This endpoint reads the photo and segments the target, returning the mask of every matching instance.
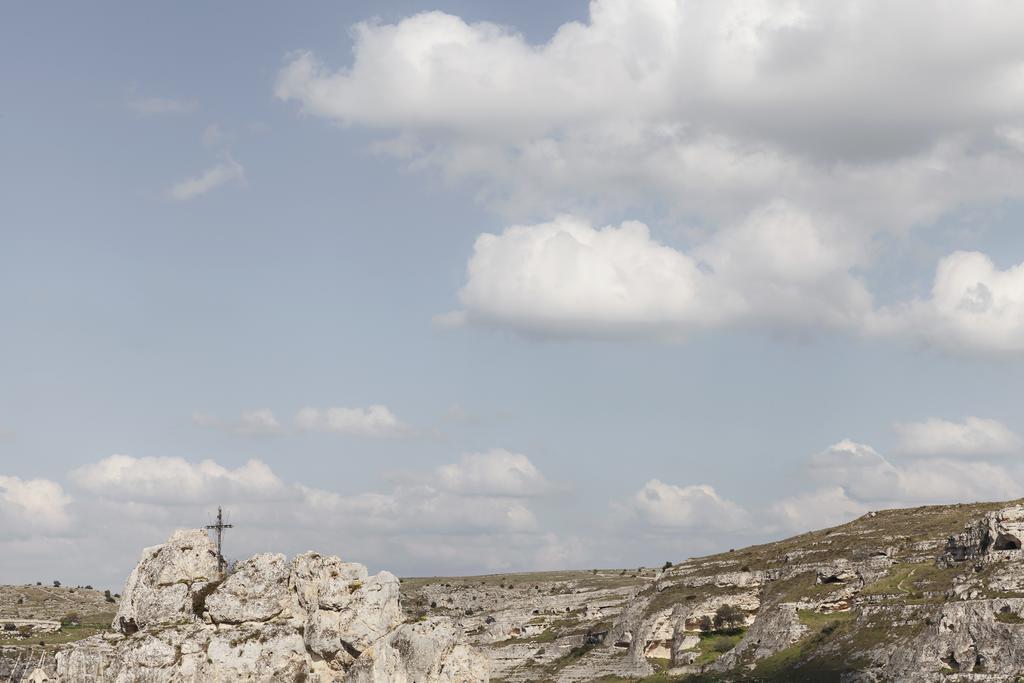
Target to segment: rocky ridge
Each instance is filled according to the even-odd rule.
[[[387,571],[370,576],[365,566],[310,552],[288,560],[283,555],[261,554],[239,563],[227,578],[220,576],[216,551],[204,530],[177,531],[167,543],[146,549],[127,582],[113,625],[114,632],[81,640],[57,655],[57,677],[63,681],[165,682],[188,681],[289,681],[369,683],[395,682],[440,683],[487,681],[487,660],[464,642],[462,626],[444,615],[408,620],[400,607],[399,580]]]
[[[872,512],[850,523],[777,542],[695,559],[656,571],[607,571],[405,580],[402,587],[407,605],[424,613],[457,616],[464,622],[468,639],[489,657],[494,680],[559,682],[644,680],[715,681],[835,681],[849,683],[956,681],[1024,681],[1024,505],[1000,503],[940,506]]]
[[[843,683],[970,681],[1024,681],[1024,506],[1020,501],[871,512],[849,523],[780,541],[650,569],[575,571],[451,578],[397,579],[386,571],[370,577],[365,567],[309,552],[289,560],[282,555],[260,554],[240,563],[226,579],[218,576],[215,550],[203,531],[178,532],[167,544],[148,549],[127,583],[110,633],[81,640],[56,655],[59,678],[70,681],[166,681],[205,680],[401,682],[480,681],[577,683],[587,681],[835,681]]]

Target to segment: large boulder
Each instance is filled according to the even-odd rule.
[[[346,666],[374,642],[385,636],[402,622],[402,614],[399,599],[400,585],[398,579],[386,571],[369,578],[365,565],[343,562],[337,557],[307,553],[294,558],[289,585],[295,593],[298,606],[305,616],[305,642],[310,651],[327,660],[338,660],[339,666]]]
[[[288,601],[289,568],[286,557],[282,554],[260,554],[238,564],[231,575],[206,598],[205,605],[210,618],[215,623],[263,622],[278,616],[286,609]]]
[[[113,622],[113,628],[127,634],[153,625],[185,623],[198,620],[202,605],[202,598],[219,580],[219,569],[216,549],[204,529],[177,530],[166,543],[144,549],[139,563],[129,577],[122,592],[122,598]]]
[[[477,650],[468,646],[463,642],[461,630],[447,618],[430,618],[413,623],[404,624],[386,638],[376,644],[354,663],[346,679],[346,683],[425,683],[483,683],[490,679],[488,660]]]

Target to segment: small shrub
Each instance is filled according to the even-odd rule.
[[[61,582],[57,580],[54,580],[52,583],[54,588],[60,588],[61,586]]]
[[[714,618],[714,626],[719,629],[727,629],[734,628],[743,624],[746,618],[746,613],[738,607],[730,604],[722,604],[716,611]]]

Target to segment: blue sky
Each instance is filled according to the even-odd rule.
[[[925,1],[894,9],[870,2],[857,17],[811,1],[789,5],[605,1],[276,4],[8,6],[0,23],[0,102],[0,304],[0,517],[1,581],[43,579],[118,583],[142,546],[159,542],[177,527],[199,525],[222,502],[237,521],[231,552],[322,550],[408,574],[651,564],[805,530],[885,506],[1020,495],[1019,387],[1024,333],[1024,243],[1019,227],[1024,160],[1024,53],[1007,30],[1017,9],[966,7],[938,16]]]

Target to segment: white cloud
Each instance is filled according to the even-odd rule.
[[[349,496],[313,489],[303,489],[308,503],[317,512],[358,519],[360,524],[381,533],[411,534],[421,532],[462,534],[485,532],[523,533],[537,531],[537,520],[532,510],[519,500],[505,496],[463,495],[443,491],[429,485],[411,486],[402,485],[385,494],[365,494]]]
[[[952,441],[942,439],[943,432],[956,438],[963,445],[984,443],[984,448],[990,448],[991,442],[979,442],[976,435],[970,435],[970,419],[963,424],[928,421],[911,426],[926,432],[909,435],[924,457],[892,462],[870,446],[847,439],[839,442],[807,459],[806,472],[819,487],[784,498],[769,505],[765,511],[766,529],[781,532],[801,532],[841,524],[872,510],[958,502],[1007,500],[1024,496],[1024,487],[1019,483],[1024,475],[1024,468],[1010,462],[994,463],[974,458],[967,460],[945,457]],[[941,424],[937,432],[927,425]],[[974,453],[979,455],[989,451],[979,450]],[[956,454],[966,454],[959,447]]]
[[[537,496],[550,491],[551,486],[536,467],[525,455],[513,453],[502,449],[495,449],[484,453],[464,455],[459,463],[443,465],[436,470],[437,484],[444,490],[466,496],[499,496],[522,497]]]
[[[11,538],[30,536],[36,533],[50,534],[63,532],[71,528],[72,520],[68,510],[71,499],[57,482],[44,479],[31,479],[25,480],[11,476],[0,476],[0,537]]]
[[[653,241],[646,226],[634,221],[597,230],[581,219],[563,215],[551,223],[508,228],[500,235],[484,234],[478,239],[467,269],[467,282],[459,295],[462,321],[510,327],[534,335],[679,337],[692,330],[755,321],[770,325],[786,324],[842,328],[859,326],[871,307],[871,298],[861,282],[847,271],[859,259],[855,248],[845,245],[839,231],[818,224],[785,203],[776,202],[686,253]]]
[[[998,420],[969,416],[962,422],[954,422],[932,417],[920,422],[897,423],[894,427],[899,439],[898,450],[903,453],[914,455],[997,455],[1010,453],[1019,450],[1022,445],[1020,437]]]
[[[824,484],[842,487],[851,498],[879,506],[892,507],[962,501],[996,500],[1020,497],[1024,492],[1020,479],[1019,468],[972,459],[968,461],[935,457],[896,463],[891,462],[869,446],[846,439],[809,458],[808,471],[814,479]]]
[[[187,100],[157,97],[133,98],[128,103],[129,108],[138,114],[145,115],[180,114],[191,113],[199,109],[199,103],[192,99]]]
[[[947,350],[975,352],[1018,353],[1024,351],[1024,263],[1002,270],[994,265],[990,257],[981,253],[960,251],[949,255],[939,262],[930,296],[882,310],[874,324],[877,333],[904,335]]]
[[[457,311],[437,317],[439,324],[474,322],[545,335],[674,337],[721,324],[843,328],[860,335],[910,337],[953,350],[1024,352],[1024,269],[999,270],[982,254],[955,253],[942,260],[931,297],[876,311],[858,273],[871,265],[873,241],[884,230],[903,237],[963,204],[1024,196],[1024,83],[1018,77],[1024,46],[1011,27],[1024,20],[1024,9],[988,0],[948,7],[938,14],[926,0],[901,3],[801,0],[783,3],[740,0],[594,0],[587,21],[567,23],[537,46],[509,28],[435,12],[420,13],[390,24],[376,22],[357,25],[352,65],[334,70],[307,51],[290,54],[278,76],[274,94],[315,116],[380,130],[389,137],[374,146],[411,166],[471,185],[482,202],[526,224],[479,237]],[[672,249],[634,222],[597,230],[581,216],[645,214],[685,221],[713,235],[689,250]],[[564,216],[538,225],[538,217]]]
[[[82,466],[70,473],[71,480],[79,487],[93,494],[106,498],[126,501],[169,504],[203,502],[213,503],[222,498],[237,500],[264,500],[295,496],[267,465],[257,460],[251,460],[233,470],[208,459],[195,464],[182,458],[170,457],[134,457],[126,455],[112,455],[97,462]]]
[[[616,506],[628,515],[635,517],[647,527],[661,532],[687,530],[707,532],[740,531],[750,526],[750,516],[741,506],[720,496],[710,485],[691,485],[683,487],[664,483],[656,479],[652,479],[633,495]]]
[[[407,436],[411,434],[413,430],[397,418],[385,405],[376,404],[365,408],[331,407],[323,410],[310,407],[303,408],[295,417],[295,424],[298,428],[309,431],[324,431],[371,438]]]
[[[765,518],[777,524],[784,532],[797,533],[843,524],[862,515],[871,509],[868,503],[852,499],[842,487],[833,486],[822,488],[783,499],[771,505]]]
[[[51,520],[48,530],[63,530],[70,514],[78,521],[64,545],[35,549],[21,566],[50,567],[61,553],[61,567],[71,567],[87,580],[98,581],[96,573],[110,571],[109,581],[119,581],[126,575],[141,548],[161,541],[175,528],[203,526],[222,504],[234,525],[227,537],[230,558],[270,550],[294,553],[311,549],[342,554],[344,558],[398,571],[464,572],[486,569],[497,571],[553,568],[544,560],[559,557],[576,557],[581,548],[570,538],[560,553],[557,538],[539,518],[527,493],[546,479],[525,456],[514,456],[506,460],[524,476],[507,475],[496,463],[506,458],[496,455],[494,463],[465,458],[453,464],[464,476],[453,481],[441,474],[453,472],[446,467],[405,472],[405,481],[376,490],[337,491],[284,480],[265,463],[253,460],[234,468],[211,460],[193,462],[186,459],[116,455],[79,467],[68,475],[76,491],[73,509],[57,483],[0,477],[0,529],[25,529],[38,534],[40,526],[25,527],[20,520]],[[462,488],[474,483],[492,490]],[[5,538],[0,538],[0,550],[8,551]]]
[[[206,170],[197,176],[184,180],[174,185],[168,193],[171,198],[178,201],[187,201],[207,193],[219,187],[230,184],[244,187],[246,183],[245,169],[242,165],[229,156],[225,156],[222,161]]]
[[[1024,19],[1024,9],[989,0],[948,7],[938,14],[926,0],[899,3],[811,0],[787,2],[632,0],[598,0],[591,3],[589,21],[566,23],[546,42],[534,46],[508,28],[436,12],[420,13],[393,24],[367,23],[356,26],[353,64],[333,71],[308,52],[290,54],[274,91],[312,115],[396,133],[398,138],[379,147],[416,167],[438,169],[449,177],[476,182],[485,201],[522,213],[566,211],[585,203],[639,204],[662,200],[690,213],[714,216],[742,214],[782,196],[811,211],[843,212],[865,226],[909,227],[965,200],[1019,194],[1023,162],[1017,132],[1024,113],[1024,89],[1017,72],[1024,50],[1012,27]]]
[[[200,426],[224,430],[238,435],[254,437],[281,435],[286,431],[270,409],[257,409],[243,412],[237,421],[225,421],[218,418],[201,413],[194,413],[192,417],[193,423]]]

